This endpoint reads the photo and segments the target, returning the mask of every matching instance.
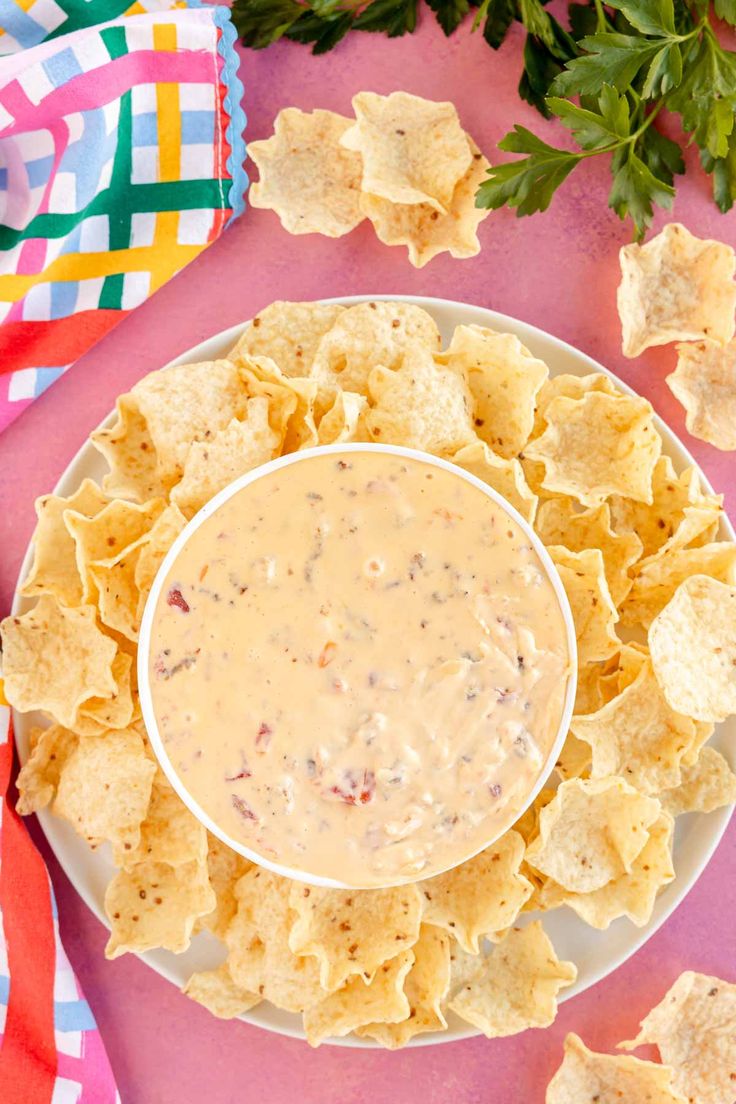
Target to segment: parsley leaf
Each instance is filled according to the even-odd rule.
[[[669,209],[674,195],[674,188],[654,175],[648,167],[630,147],[627,151],[623,146],[614,157],[612,165],[613,182],[609,196],[609,206],[614,209],[621,219],[631,216],[638,238],[643,235],[653,216],[653,204]]]
[[[505,205],[516,209],[518,217],[546,210],[556,190],[576,166],[579,160],[579,155],[549,146],[524,127],[516,125],[513,131],[506,135],[499,144],[500,149],[510,152],[528,154],[522,160],[491,166],[488,171],[489,179],[481,184],[476,196],[476,206],[496,209]]]
[[[469,12],[469,0],[427,0],[429,6],[433,11],[444,33],[448,36],[453,33]]]
[[[584,37],[579,44],[586,53],[581,57],[570,60],[564,72],[554,81],[553,92],[557,95],[582,94],[597,94],[606,83],[623,90],[630,85],[642,67],[653,59],[660,49],[660,43],[649,39],[616,33],[603,33]]]
[[[234,24],[245,45],[255,49],[264,48],[284,35],[305,11],[303,5],[293,0],[234,0],[232,7],[232,16]]]
[[[517,7],[516,0],[487,0],[479,10],[477,20],[485,19],[483,30],[483,36],[486,42],[494,49],[498,49],[502,44],[511,25],[517,14]]]
[[[595,150],[628,137],[630,133],[630,112],[628,100],[609,85],[604,85],[601,91],[597,111],[585,109],[567,100],[551,96],[547,102],[550,110],[571,132],[579,146],[584,150]]]
[[[383,31],[390,37],[399,37],[406,33],[411,33],[415,30],[417,18],[417,0],[373,0],[354,18],[353,25],[355,29],[364,31],[377,32]]]

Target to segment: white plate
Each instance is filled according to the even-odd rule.
[[[673,856],[678,877],[658,897],[651,919],[644,928],[637,928],[624,918],[615,921],[605,933],[588,927],[568,908],[544,914],[543,923],[560,958],[574,960],[578,968],[577,982],[561,994],[562,1001],[583,991],[615,970],[652,936],[689,892],[708,862],[728,824],[733,809],[724,807],[707,815],[691,814],[678,818]],[[630,388],[599,364],[566,343],[530,325],[484,308],[438,299],[408,296],[358,296],[327,300],[347,305],[372,299],[399,300],[417,304],[433,315],[446,341],[457,324],[475,324],[516,334],[533,354],[547,362],[552,375],[563,373],[582,375],[593,371],[607,373],[621,390],[633,394]],[[65,821],[44,810],[39,815],[40,823],[55,854],[72,884],[101,922],[109,928],[103,909],[105,887],[115,871],[106,851],[93,852]],[[214,966],[222,957],[221,945],[205,932],[196,937],[187,953],[176,955],[162,950],[143,953],[142,960],[180,988],[193,971]],[[104,459],[88,442],[72,460],[54,491],[69,496],[87,476],[100,481],[106,470]],[[278,1033],[304,1038],[300,1017],[262,1003],[241,1017],[247,1022]],[[226,354],[244,329],[246,323],[224,331],[182,354],[172,364],[211,360]],[[418,1036],[410,1045],[419,1046],[460,1040],[479,1034],[457,1019],[451,1019],[448,1031]],[[655,418],[665,449],[678,470],[696,462],[662,420]],[[736,768],[736,717],[718,727],[711,742]],[[26,762],[32,715],[15,714],[15,730],[21,762]],[[337,1045],[372,1047],[374,1042],[350,1037],[334,1041]],[[720,536],[736,541],[736,533],[724,517]],[[16,595],[13,612],[22,612],[32,604]],[[30,547],[21,566],[20,581],[27,575],[31,560]],[[701,472],[704,487],[711,489]],[[103,425],[113,421],[112,413]]]

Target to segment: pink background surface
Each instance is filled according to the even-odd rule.
[[[341,240],[287,236],[271,212],[250,211],[207,252],[119,326],[0,437],[0,608],[7,611],[22,554],[33,528],[33,499],[50,489],[89,432],[112,408],[114,397],[143,375],[216,331],[248,318],[270,301],[359,293],[419,293],[466,301],[499,309],[550,331],[599,359],[642,393],[684,439],[735,515],[736,459],[686,436],[681,409],[663,382],[675,359],[672,348],[650,351],[633,363],[622,358],[615,298],[618,247],[628,241],[628,231],[606,208],[608,177],[604,166],[588,162],[574,174],[547,214],[518,222],[509,212],[495,213],[481,226],[482,254],[469,261],[440,258],[418,273],[409,266],[404,249],[381,246],[366,224]],[[559,1061],[565,1032],[576,1029],[591,1046],[605,1048],[633,1035],[639,1020],[683,968],[694,968],[736,980],[736,829],[733,824],[704,875],[679,910],[644,948],[610,978],[562,1007],[554,1027],[499,1041],[476,1040],[394,1054],[323,1047],[320,1051],[242,1024],[217,1022],[132,956],[108,964],[102,955],[106,934],[69,885],[35,829],[49,863],[57,893],[64,941],[103,1032],[124,1104],[256,1104],[421,1104],[536,1104]],[[384,93],[402,88],[433,99],[453,99],[468,130],[487,153],[514,122],[521,122],[553,138],[561,136],[516,97],[522,38],[517,28],[497,55],[467,28],[448,42],[426,14],[418,35],[391,41],[357,34],[325,58],[315,59],[302,47],[285,43],[263,53],[244,52],[241,67],[250,139],[268,136],[276,113],[282,106],[323,107],[349,113],[351,95],[363,88]],[[736,243],[736,213],[722,218],[709,201],[707,180],[696,170],[680,188],[674,215],[695,233]]]

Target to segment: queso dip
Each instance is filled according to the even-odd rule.
[[[282,466],[235,492],[189,536],[163,582],[153,617],[148,660],[152,704],[162,743],[183,786],[223,833],[273,863],[356,887],[394,884],[437,873],[474,854],[513,823],[527,803],[555,742],[564,707],[570,665],[563,616],[554,588],[526,534],[502,507],[462,476],[427,462],[380,451],[334,451]]]

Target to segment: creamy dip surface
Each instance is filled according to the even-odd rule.
[[[419,460],[369,450],[303,457],[238,490],[205,521],[181,549],[161,589],[152,624],[149,658],[152,703],[161,739],[179,780],[221,831],[272,862],[358,887],[400,883],[444,870],[475,853],[515,821],[543,771],[561,720],[570,665],[564,620],[553,586],[525,533],[504,509],[461,476]]]

